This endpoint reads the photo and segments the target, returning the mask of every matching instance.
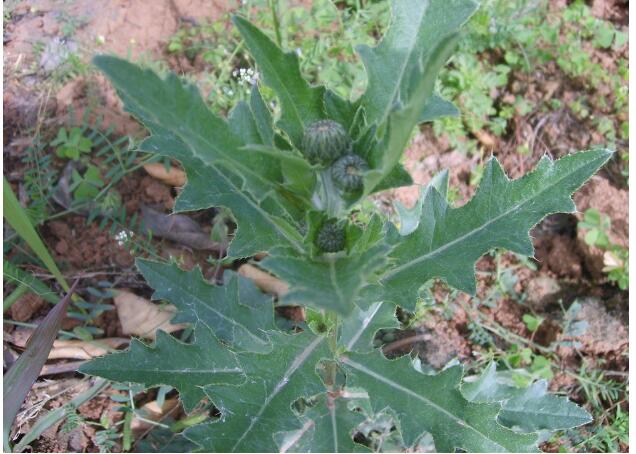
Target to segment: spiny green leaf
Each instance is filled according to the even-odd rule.
[[[274,434],[274,438],[278,446],[278,452],[331,452],[336,453],[341,452],[345,453],[367,451],[363,446],[353,442],[352,430],[364,420],[362,415],[353,411],[349,408],[350,399],[346,399],[346,392],[331,392],[314,396],[310,401],[311,406],[300,417],[303,427],[292,431],[281,431]]]
[[[472,14],[478,6],[471,0],[392,0],[392,23],[378,47],[358,46],[357,51],[361,55],[368,77],[368,87],[362,99],[362,105],[365,109],[369,123],[378,125],[384,123],[394,109],[411,102],[414,86],[418,84],[416,76],[425,73],[427,78],[435,80],[439,68],[429,68],[435,74],[428,74],[426,69],[422,70],[422,66],[432,61],[430,57],[447,41]],[[418,116],[422,111],[423,102],[418,109]],[[433,85],[430,92],[425,98],[431,97]]]
[[[370,354],[347,354],[340,358],[347,372],[347,386],[362,387],[368,392],[371,405],[376,413],[389,406],[393,410],[399,419],[402,436],[407,446],[412,446],[424,431],[428,432],[434,437],[437,452],[454,452],[459,449],[471,452],[521,452],[536,451],[537,435],[518,434],[498,424],[496,420],[500,408],[500,404],[478,404],[467,401],[458,390],[463,372],[461,367],[452,367],[432,376],[425,375],[416,371],[407,357],[394,361],[388,361],[380,352]]]
[[[365,175],[365,194],[369,194],[375,191],[391,173],[398,164],[403,152],[411,137],[414,128],[418,122],[423,107],[432,94],[437,73],[448,59],[457,44],[459,34],[455,33],[441,42],[438,48],[431,53],[423,63],[423,69],[412,76],[417,81],[413,86],[406,103],[390,113],[386,122],[382,126],[380,130],[383,134],[369,150],[367,158],[372,170]]]
[[[220,421],[214,423],[198,425],[186,431],[186,437],[200,445],[202,450],[209,452],[272,452],[278,449],[273,437],[274,433],[281,431],[291,431],[302,427],[290,405],[301,396],[314,395],[324,391],[324,386],[315,371],[315,366],[321,358],[330,355],[324,338],[305,332],[294,336],[275,332],[271,334],[274,346],[273,352],[265,355],[249,353],[237,354],[241,369],[246,373],[246,382],[240,386],[210,386],[205,388],[206,393],[222,413]]]
[[[431,122],[442,117],[456,117],[460,115],[458,108],[453,103],[442,98],[438,94],[433,94],[424,107],[420,115],[418,123],[422,123]]]
[[[228,121],[229,127],[236,136],[241,138],[244,144],[260,144],[272,147],[274,133],[271,113],[265,104],[256,85],[254,85],[251,91],[249,103],[242,101],[236,104],[229,114]]]
[[[316,177],[315,169],[302,157],[297,153],[265,145],[247,145],[245,148],[255,153],[261,153],[275,158],[280,161],[285,188],[290,190],[297,196],[304,196],[306,202],[310,199],[315,185]],[[314,207],[309,203],[304,203],[307,209]],[[299,202],[303,205],[303,199]]]
[[[229,127],[236,136],[241,138],[244,144],[261,144],[262,140],[256,122],[249,105],[245,101],[241,101],[233,107],[228,116],[228,123]]]
[[[400,326],[395,316],[395,306],[389,303],[377,302],[370,305],[367,309],[363,309],[356,307],[348,317],[343,320],[342,325],[339,343],[346,351],[353,351],[362,353],[366,353],[373,350],[373,340],[376,332],[381,329],[386,328],[396,328]]]
[[[502,410],[498,417],[499,422],[505,426],[527,432],[535,432],[543,430],[552,431],[577,427],[591,422],[592,418],[586,410],[565,398],[547,393],[547,384],[546,380],[540,380],[526,388],[517,388],[501,382],[498,377],[495,364],[491,363],[477,380],[463,385],[462,392],[467,399],[473,402],[502,402]]]
[[[386,299],[407,308],[414,308],[417,290],[431,278],[441,278],[454,288],[473,294],[475,289],[474,264],[479,257],[495,247],[505,248],[520,254],[532,256],[534,251],[528,231],[546,215],[557,212],[573,212],[575,207],[570,195],[578,188],[608,160],[612,153],[604,149],[573,154],[554,162],[546,156],[542,158],[534,171],[517,180],[509,180],[497,160],[493,157],[486,166],[480,186],[474,198],[461,208],[451,208],[445,198],[433,186],[429,186],[423,195],[421,220],[417,230],[403,237],[394,232],[392,241],[395,246],[389,257],[395,266],[382,277]]]
[[[248,21],[235,15],[233,20],[243,37],[252,56],[256,61],[265,81],[277,94],[281,104],[282,114],[279,125],[287,134],[295,145],[299,147],[301,143],[305,127],[313,122],[324,118],[323,103],[324,87],[311,87],[303,78],[300,73],[297,55],[293,52],[285,53],[263,33]]]
[[[224,276],[224,286],[213,285],[205,281],[198,266],[191,271],[180,270],[175,264],[166,264],[138,259],[137,266],[150,286],[156,289],[152,299],[164,299],[174,304],[179,311],[173,322],[190,322],[205,323],[219,339],[232,344],[234,350],[244,350],[263,353],[269,351],[271,347],[266,331],[275,329],[272,298],[259,291],[251,280],[228,271]]]
[[[94,59],[95,65],[106,74],[124,102],[125,108],[151,130],[152,135],[141,144],[140,149],[179,160],[188,174],[188,183],[176,202],[175,211],[197,210],[215,206],[224,206],[231,209],[239,225],[230,248],[233,255],[245,256],[284,244],[299,248],[298,239],[290,222],[297,216],[296,209],[278,194],[282,183],[280,164],[276,158],[244,150],[245,138],[237,135],[225,120],[211,113],[194,87],[185,85],[173,74],[162,80],[154,73],[114,57],[99,56]],[[240,106],[234,121],[255,123],[250,120],[245,106]]]
[[[274,137],[273,122],[271,113],[264,102],[256,84],[252,88],[250,99],[250,108],[256,124],[261,139],[261,143],[268,146],[272,146],[274,142]]]
[[[245,381],[245,377],[233,353],[220,343],[204,324],[198,324],[195,328],[193,343],[188,344],[184,343],[164,332],[159,330],[154,345],[150,347],[133,338],[129,350],[112,354],[95,359],[81,366],[79,371],[89,375],[94,375],[116,381],[141,383],[147,386],[169,385],[179,390],[181,399],[186,411],[191,411],[205,395],[203,386],[215,383],[228,383],[239,385]]]
[[[354,309],[359,293],[368,282],[374,273],[386,263],[387,245],[379,243],[361,253],[344,256],[326,255],[312,259],[307,256],[280,255],[274,253],[265,259],[260,265],[273,273],[290,285],[290,291],[281,299],[281,303],[306,305],[318,309],[325,309],[336,312],[342,315],[348,315]]]
[[[366,46],[358,46],[368,77],[368,87],[361,101],[370,127],[377,127],[377,140],[367,148],[365,157],[373,169],[365,175],[365,196],[380,189],[391,187],[386,180],[395,178],[392,174],[399,165],[399,160],[415,126],[424,120],[428,120],[442,104],[434,97],[433,92],[438,72],[450,56],[458,38],[458,30],[476,9],[476,4],[471,0],[393,0],[392,5],[393,16],[390,27],[378,46],[372,49]]]
[[[407,208],[400,202],[396,200],[394,203],[395,208],[399,216],[399,231],[400,235],[405,236],[416,230],[419,225],[422,214],[422,205],[425,193],[423,188],[420,194],[420,197],[412,208]],[[445,198],[447,197],[448,182],[448,170],[444,170],[436,175],[430,182],[430,186],[434,187],[439,192],[441,196]]]

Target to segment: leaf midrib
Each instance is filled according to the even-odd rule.
[[[329,267],[330,281],[333,289],[338,298],[341,307],[346,307],[346,303],[344,295],[343,295],[338,282],[336,269],[335,268],[335,260],[329,258]]]
[[[347,357],[341,357],[342,362],[367,375],[392,387],[393,388],[406,394],[415,397],[436,410],[444,414],[456,422],[460,426],[465,427],[473,431],[488,442],[493,444],[499,448],[504,452],[506,452],[507,448],[492,440],[485,434],[471,425],[465,420],[451,413],[447,410],[425,397],[399,384],[352,360]]]
[[[227,316],[213,307],[209,305],[202,299],[198,295],[193,292],[189,286],[180,286],[179,287],[181,293],[176,296],[187,295],[212,312],[235,327],[239,327],[258,343],[265,346],[268,342],[268,337],[264,339],[256,335],[244,325],[234,319]],[[200,322],[207,326],[209,325],[199,317],[199,313],[196,309],[186,302],[182,303],[191,309],[196,317],[198,322]],[[165,274],[161,271],[152,270],[157,274],[168,281],[171,277],[170,273]],[[172,300],[174,303],[174,299],[168,296],[166,299]],[[159,291],[167,293],[164,289]],[[213,331],[215,330],[211,327],[208,327]]]
[[[289,105],[293,110],[293,115],[300,126],[304,128],[305,124],[296,104],[294,101],[294,97],[288,89],[287,91],[287,84],[279,77],[278,72],[272,64],[260,45],[254,39],[250,39],[257,48],[262,56],[262,61],[257,63],[262,67],[267,67],[269,70],[270,76],[275,79],[280,89],[276,90],[280,97],[280,92],[284,93],[286,101],[285,106]],[[296,66],[296,67],[300,75],[300,69],[298,65],[298,60],[294,58],[293,54],[289,53],[285,53],[282,49],[278,49],[283,58],[283,64],[287,63],[285,60],[289,58],[293,59],[295,63],[290,66]],[[312,91],[314,88],[310,86],[302,87],[302,89],[308,93],[306,93],[309,99],[311,99],[313,95]],[[246,24],[242,24],[243,26],[247,25],[248,30],[252,25],[248,23]],[[251,29],[248,33],[252,33]],[[301,74],[301,80],[303,80]]]
[[[298,252],[303,253],[304,249],[297,241],[292,238],[271,219],[268,213],[261,208],[260,205],[255,203],[251,198],[247,196],[245,191],[238,187],[221,171],[211,166],[222,180],[227,183],[228,186],[235,189],[233,193],[243,198],[245,202],[261,215],[264,220],[269,224],[284,238],[288,241],[291,246],[295,248]],[[194,156],[194,159],[197,159],[202,162],[200,159]],[[241,228],[239,225],[237,231]]]
[[[187,369],[189,368],[178,369],[136,368],[134,372],[150,372],[167,373],[190,374],[230,373],[243,373],[242,369],[237,367],[235,368],[224,368],[202,369]],[[130,368],[122,369],[123,370],[130,371]],[[111,368],[107,370],[113,370]]]
[[[293,239],[288,236],[285,231],[279,228],[276,223],[272,221],[266,212],[261,209],[259,205],[254,204],[250,198],[245,195],[245,191],[229,180],[222,170],[211,164],[203,160],[196,151],[196,147],[180,134],[161,126],[163,123],[159,121],[157,116],[150,110],[142,107],[145,104],[139,102],[138,98],[120,86],[119,88],[134,104],[137,107],[153,120],[152,123],[159,126],[170,134],[175,135],[188,149],[192,157],[200,161],[206,166],[214,168],[219,176],[227,183],[229,187],[233,187],[253,208],[257,210],[270,225],[277,231],[296,249],[300,252],[303,251],[302,247]],[[238,167],[247,174],[254,176],[263,183],[275,189],[272,183],[260,175],[255,173],[250,169],[245,167],[240,161],[232,160],[225,157],[224,159],[233,165]],[[216,145],[210,142],[206,137],[196,133],[191,134],[202,138],[203,142],[215,150],[217,155],[223,156],[224,155]],[[182,119],[175,118],[171,115],[175,124],[182,123]],[[285,209],[277,200],[276,202],[281,208]],[[192,131],[189,127],[187,131]]]
[[[422,0],[427,3],[423,8],[421,16],[419,20],[418,32],[414,35],[407,57],[404,59],[400,69],[399,76],[387,104],[384,108],[381,115],[376,123],[380,124],[387,118],[390,111],[395,102],[396,97],[405,75],[408,64],[415,50],[418,39],[419,33],[427,13],[430,3],[428,0]],[[394,27],[395,23],[391,26]]]
[[[423,255],[409,261],[393,269],[385,274],[382,280],[383,282],[390,279],[394,276],[402,271],[429,259],[437,255],[470,237],[479,233],[504,217],[508,216],[529,202],[537,198],[542,194],[560,184],[561,182],[580,170],[581,168],[589,166],[590,162],[583,162],[581,165],[557,180],[553,184],[548,186],[537,192],[532,196],[523,200],[515,205],[510,209],[503,212],[480,226],[453,240]],[[554,161],[550,165],[555,166]],[[533,174],[529,174],[525,177],[528,177]]]
[[[383,303],[381,302],[373,303],[375,307],[370,315],[364,317],[361,323],[360,328],[354,335],[349,342],[346,347],[349,352],[353,348],[374,318],[377,314],[379,310]]]
[[[299,355],[295,357],[291,364],[273,389],[271,394],[266,396],[265,400],[254,417],[252,417],[249,425],[231,449],[232,452],[236,452],[236,449],[260,419],[263,414],[269,405],[274,399],[283,389],[289,382],[292,375],[301,367],[311,354],[325,338],[321,336],[313,340]]]

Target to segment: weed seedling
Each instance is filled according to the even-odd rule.
[[[243,259],[268,253],[257,265],[287,283],[289,290],[278,296],[277,305],[306,306],[309,321],[300,332],[279,330],[275,322],[272,297],[260,292],[252,281],[227,269],[222,286],[207,282],[198,267],[186,272],[174,264],[139,259],[136,264],[159,300],[167,300],[178,309],[173,322],[191,324],[194,336],[187,344],[160,330],[152,347],[134,339],[129,350],[90,361],[80,371],[114,380],[154,386],[168,385],[178,389],[185,411],[192,414],[202,403],[218,417],[189,427],[183,434],[205,451],[236,452],[289,451],[354,452],[358,441],[373,448],[375,441],[361,428],[383,416],[390,421],[389,430],[404,449],[412,449],[427,436],[437,451],[536,451],[540,433],[580,426],[590,421],[589,413],[573,403],[547,393],[547,382],[552,367],[547,358],[533,354],[525,360],[533,374],[521,389],[499,382],[494,363],[473,383],[464,382],[462,365],[454,364],[435,374],[416,369],[408,355],[391,362],[372,344],[377,331],[397,328],[396,307],[414,313],[421,286],[437,277],[459,291],[475,294],[475,261],[493,249],[504,248],[526,256],[534,255],[529,230],[549,213],[576,211],[571,195],[612,156],[606,149],[581,152],[554,161],[546,156],[524,177],[511,181],[494,157],[485,162],[475,198],[457,209],[448,204],[448,172],[442,172],[431,181],[399,227],[377,212],[358,220],[354,215],[371,194],[412,183],[400,161],[417,125],[458,111],[435,91],[437,76],[460,40],[459,30],[477,8],[471,0],[392,1],[392,22],[377,47],[357,46],[369,80],[361,96],[342,96],[342,91],[309,84],[302,76],[297,52],[286,53],[256,26],[239,16],[233,18],[260,76],[245,100],[234,105],[226,119],[211,112],[196,89],[170,74],[165,79],[116,57],[100,56],[94,62],[120,93],[127,110],[147,126],[151,133],[139,149],[180,161],[189,179],[176,202],[175,212],[217,207],[230,209],[235,225],[227,256]],[[275,115],[261,94],[263,85],[269,86],[277,100]]]

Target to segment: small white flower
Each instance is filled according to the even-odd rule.
[[[115,239],[117,242],[119,246],[123,246],[134,237],[134,232],[133,232],[129,230],[121,230],[115,235]]]

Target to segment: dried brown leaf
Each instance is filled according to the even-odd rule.
[[[238,269],[238,273],[243,276],[253,280],[257,287],[263,291],[263,292],[275,295],[279,297],[285,295],[289,290],[288,284],[266,272],[250,264],[244,264]]]
[[[150,163],[144,165],[144,168],[149,175],[163,182],[168,185],[176,187],[181,187],[185,185],[186,181],[186,176],[185,172],[177,168],[171,167],[167,170],[163,164],[159,163]]]
[[[171,305],[164,305],[160,306],[134,294],[126,290],[117,290],[117,294],[114,300],[117,310],[123,333],[129,335],[139,336],[151,339],[155,338],[156,330],[159,329],[169,333],[184,328],[183,324],[174,325],[169,322],[176,312],[176,308]]]

